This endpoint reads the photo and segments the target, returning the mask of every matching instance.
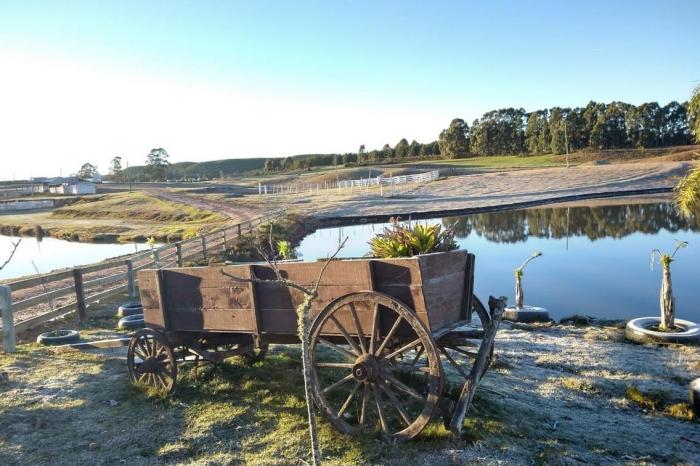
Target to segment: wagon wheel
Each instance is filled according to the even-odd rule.
[[[342,433],[354,434],[364,430],[378,430],[398,441],[409,440],[418,434],[430,420],[439,400],[443,381],[439,355],[431,336],[424,325],[408,307],[390,296],[375,292],[363,292],[346,295],[334,301],[319,313],[310,328],[310,359],[312,367],[312,382],[316,403],[325,417]]]
[[[129,378],[134,385],[141,384],[157,390],[162,390],[169,394],[174,389],[177,373],[176,361],[172,348],[163,334],[154,330],[146,328],[136,332],[130,341],[127,354],[127,363]]]

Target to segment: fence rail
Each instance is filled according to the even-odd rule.
[[[390,193],[393,194],[396,186],[403,184],[409,184],[426,183],[438,179],[440,175],[440,170],[433,170],[431,171],[417,174],[388,177],[381,176],[347,180],[341,180],[319,183],[296,183],[269,185],[258,183],[258,195],[269,195],[292,194],[320,192],[322,190],[335,189],[340,192],[344,189],[351,191],[356,188],[380,187],[380,195],[384,195],[383,187],[391,187]]]
[[[115,294],[127,291],[131,299],[136,297],[137,271],[151,267],[164,268],[183,265],[185,261],[198,258],[206,259],[213,253],[224,251],[235,240],[252,232],[254,227],[280,216],[286,211],[279,210],[263,216],[202,234],[197,237],[164,245],[160,247],[116,259],[76,267],[0,283],[0,311],[2,315],[3,348],[7,353],[15,350],[15,333],[23,331],[63,315],[78,311],[80,323],[85,322],[87,309],[90,305]],[[14,312],[30,310],[37,310],[38,314],[14,323]]]

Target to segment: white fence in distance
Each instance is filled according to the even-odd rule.
[[[439,169],[431,171],[417,174],[385,177],[381,175],[376,177],[372,177],[348,180],[326,181],[322,183],[294,183],[270,185],[258,183],[258,195],[267,195],[292,194],[320,192],[321,190],[336,189],[341,193],[343,189],[352,191],[357,188],[380,187],[380,195],[385,195],[383,187],[390,187],[389,194],[394,194],[398,185],[427,183],[438,179],[440,175]]]

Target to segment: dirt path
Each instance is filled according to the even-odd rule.
[[[693,164],[689,162],[648,162],[646,163],[578,166],[570,168],[551,168],[482,173],[450,177],[410,189],[392,198],[382,198],[375,194],[345,199],[341,202],[329,203],[316,211],[317,216],[335,218],[405,215],[414,213],[454,211],[472,209],[498,208],[512,204],[531,202],[544,202],[568,197],[598,194],[611,194],[623,192],[672,188]]]
[[[235,223],[240,223],[260,216],[265,212],[245,205],[241,205],[232,200],[228,201],[218,199],[214,199],[204,194],[197,194],[189,192],[176,191],[172,191],[164,189],[145,189],[144,191],[149,195],[158,198],[195,207],[202,210],[210,210],[225,216],[232,220]]]

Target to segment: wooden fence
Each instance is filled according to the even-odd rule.
[[[396,186],[403,184],[410,184],[425,183],[436,180],[440,177],[440,170],[433,170],[428,172],[417,174],[388,177],[381,176],[347,180],[328,181],[321,183],[293,183],[277,185],[272,185],[258,184],[258,195],[292,194],[320,192],[322,190],[335,189],[340,192],[344,189],[351,192],[355,189],[374,187],[379,187],[381,195],[384,195],[383,187],[391,187],[389,193],[393,193]]]
[[[197,259],[206,259],[213,253],[224,251],[231,242],[246,234],[251,234],[254,227],[282,215],[281,210],[251,220],[202,234],[196,237],[116,259],[28,277],[0,284],[0,309],[2,313],[3,347],[6,352],[14,351],[15,333],[23,331],[60,316],[77,311],[81,323],[85,321],[88,306],[112,295],[126,291],[132,299],[137,297],[136,290],[137,281],[136,272],[141,269],[152,268],[182,267],[185,262]],[[21,313],[32,315],[15,323],[15,317],[21,317]]]

